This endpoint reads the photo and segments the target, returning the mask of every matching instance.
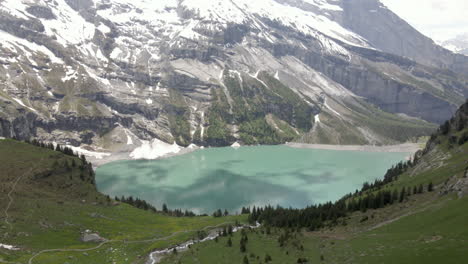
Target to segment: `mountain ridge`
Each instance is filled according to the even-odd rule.
[[[157,6],[150,1],[126,1],[61,0],[56,2],[7,0],[0,3],[2,15],[1,36],[6,42],[2,46],[0,104],[3,110],[0,119],[0,135],[7,137],[29,138],[36,137],[42,140],[87,147],[95,151],[119,152],[131,150],[149,140],[156,139],[185,146],[192,144],[224,146],[239,141],[244,144],[264,143],[265,130],[279,135],[271,143],[281,143],[291,140],[313,143],[352,144],[393,144],[427,134],[435,127],[432,123],[441,123],[452,115],[468,94],[466,78],[450,70],[451,62],[417,61],[381,51],[385,49],[347,28],[360,28],[359,23],[350,23],[352,17],[378,5],[377,13],[394,14],[376,1],[367,1],[350,6],[344,1],[281,1],[265,0],[260,3],[249,1],[169,1]],[[307,125],[301,129],[295,125],[297,120],[281,114],[282,100],[292,104],[305,105]],[[252,93],[265,102],[276,96],[275,104],[267,103],[259,110],[249,97]],[[401,137],[380,127],[389,123],[388,130],[411,131]],[[218,131],[222,140],[212,140],[204,133]],[[236,109],[248,109],[244,116],[235,113]],[[241,96],[236,102],[231,93],[237,93],[240,88]],[[265,84],[266,79],[275,80],[272,88]],[[279,88],[285,92],[275,95],[270,92]],[[245,93],[243,85],[247,85],[250,95]],[[215,118],[209,114],[218,111]],[[295,129],[300,134],[292,136]],[[386,21],[376,20],[377,25]]]

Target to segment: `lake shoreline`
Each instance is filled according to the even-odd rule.
[[[422,148],[421,144],[415,143],[407,143],[396,145],[386,145],[382,146],[368,145],[336,145],[318,144],[314,144],[298,143],[291,142],[283,145],[294,148],[313,149],[329,150],[344,151],[354,151],[377,152],[384,152],[393,153],[398,152],[407,153],[411,153],[413,154]]]
[[[417,143],[407,143],[396,145],[386,145],[382,146],[368,145],[338,145],[316,144],[299,143],[293,142],[282,144],[277,146],[283,146],[302,149],[314,149],[340,151],[359,151],[368,152],[407,153],[411,153],[411,157],[416,152],[422,148],[422,145]],[[169,153],[153,159],[134,159],[130,157],[131,152],[117,152],[105,157],[98,159],[94,157],[88,157],[88,160],[91,161],[95,169],[106,164],[119,161],[142,160],[159,160],[187,154],[202,149],[219,148],[217,147],[206,147],[206,148],[195,146],[197,147],[183,148],[178,153]],[[243,145],[239,147],[270,146],[274,145]],[[231,146],[221,147],[222,148],[228,148]],[[231,147],[232,148],[240,148],[238,147]]]
[[[174,153],[170,153],[162,155],[154,159],[135,159],[130,156],[131,152],[120,152],[112,153],[108,156],[101,159],[98,159],[94,157],[87,157],[88,160],[93,164],[93,168],[95,169],[101,166],[105,165],[109,163],[121,161],[144,160],[158,160],[172,157],[177,156],[188,154],[195,151],[202,149],[201,147],[196,147],[192,148],[184,148],[179,151],[180,152]]]
[[[220,208],[233,212],[240,211],[242,206],[264,206],[269,204],[280,205],[284,207],[302,208],[312,204],[317,204],[335,200],[349,192],[349,188],[354,190],[362,186],[362,182],[371,182],[383,176],[389,168],[402,161],[413,153],[407,152],[390,152],[348,151],[301,149],[280,145],[275,146],[255,146],[235,148],[206,148],[202,151],[196,151],[186,155],[179,153],[172,158],[153,160],[136,160],[116,162],[99,167],[96,171],[96,183],[100,191],[111,196],[134,195],[160,208],[165,203],[172,207],[185,209],[198,213],[210,213]],[[326,190],[332,186],[334,190]],[[259,191],[258,186],[263,186]]]

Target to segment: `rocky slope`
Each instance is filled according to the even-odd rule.
[[[350,144],[391,144],[429,133],[435,127],[430,123],[440,123],[449,118],[468,94],[467,80],[463,73],[468,65],[468,59],[442,49],[410,27],[377,1],[299,0],[226,1],[188,0],[172,0],[161,3],[148,0],[131,1],[127,0],[5,0],[0,3],[0,136],[24,138],[32,137],[84,147],[97,151],[130,151],[153,140],[153,145],[161,141],[186,146],[190,144],[224,146],[239,141],[246,144],[268,144],[292,141]],[[372,21],[373,27],[366,26],[366,21]]]

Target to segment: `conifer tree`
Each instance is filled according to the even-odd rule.
[[[430,182],[427,189],[428,189],[428,192],[432,192],[433,190],[433,184],[434,183]]]
[[[405,187],[403,187],[400,193],[399,202],[401,203],[405,200],[406,196],[406,191]]]
[[[240,241],[240,252],[242,253],[246,252],[246,243],[242,238]]]
[[[394,203],[398,201],[398,193],[397,189],[394,189],[393,193],[392,194],[392,203]]]

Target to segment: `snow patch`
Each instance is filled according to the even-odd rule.
[[[57,36],[57,41],[65,47],[70,44],[75,45],[84,43],[92,39],[97,28],[92,24],[86,21],[78,12],[74,10],[63,0],[54,0],[55,4],[54,9],[58,11],[56,13],[55,11],[56,19],[48,20],[41,20],[42,24],[44,25],[46,34],[50,36]]]
[[[72,149],[73,151],[74,152],[80,155],[84,155],[89,157],[93,157],[100,160],[101,159],[102,159],[105,157],[111,156],[111,154],[110,153],[98,152],[90,151],[79,147],[75,147],[70,145],[66,145],[67,147]]]
[[[236,74],[237,75],[240,81],[240,82],[242,86],[243,81],[242,76],[240,72],[235,70],[229,70],[229,77],[234,79],[236,78]]]
[[[111,52],[110,57],[115,60],[120,57],[120,55],[124,52],[119,48],[117,47]]]
[[[223,80],[224,70],[221,70],[219,75],[218,79],[222,81]]]
[[[153,103],[153,100],[151,99],[147,99],[146,102],[149,106],[150,105]]]
[[[205,129],[204,125],[203,125],[205,121],[204,122],[205,118],[204,120],[205,116],[205,112],[201,111],[200,113],[201,119],[200,127],[201,133],[200,132],[201,140],[203,140]]]
[[[52,63],[60,64],[64,64],[63,60],[57,57],[46,47],[26,40],[27,39],[22,39],[14,36],[4,31],[0,30],[0,38],[2,42],[2,44],[5,43],[10,43],[22,49],[27,57],[31,57],[32,56],[29,50],[31,50],[35,52],[40,52],[49,57]]]
[[[74,70],[73,69],[73,68],[69,66],[67,66],[67,72],[66,72],[64,77],[61,78],[62,82],[66,82],[70,80],[76,80],[78,77],[78,72]]]
[[[24,107],[36,113],[38,113],[38,111],[30,107],[25,105],[22,100],[21,100],[17,98],[13,98],[13,100],[14,100],[19,104]]]
[[[19,18],[29,20],[30,18],[27,12],[26,11],[27,6],[22,2],[24,1],[12,0],[4,0],[1,4],[0,10],[8,13]]]
[[[189,149],[194,149],[198,148],[198,146],[192,143],[193,144],[191,144],[186,148]]]
[[[341,116],[341,114],[333,109],[328,105],[326,101],[325,100],[324,106],[335,114],[339,116]]]
[[[320,119],[319,114],[318,114],[314,116],[315,122],[316,124],[317,122],[317,124],[321,122]]]
[[[60,107],[60,102],[56,102],[53,107],[54,112],[57,113],[59,111]]]
[[[101,24],[96,28],[100,31],[105,34],[107,34],[111,32],[111,29],[107,26],[101,23]]]
[[[249,74],[251,77],[255,79],[263,85],[266,87],[264,88],[269,88],[267,84],[265,82],[258,78],[259,72],[261,71],[256,71],[258,72],[254,75]]]
[[[127,137],[127,145],[132,145],[134,144],[132,138],[127,129],[125,129],[125,133]]]
[[[7,250],[16,251],[20,249],[14,246],[0,243],[0,248],[2,248]]]
[[[154,139],[152,142],[148,141],[141,141],[144,143],[140,147],[136,148],[130,155],[131,158],[136,159],[156,159],[164,156],[168,154],[175,154],[181,151],[182,147],[178,146],[175,142],[172,145],[164,142],[158,139]]]

